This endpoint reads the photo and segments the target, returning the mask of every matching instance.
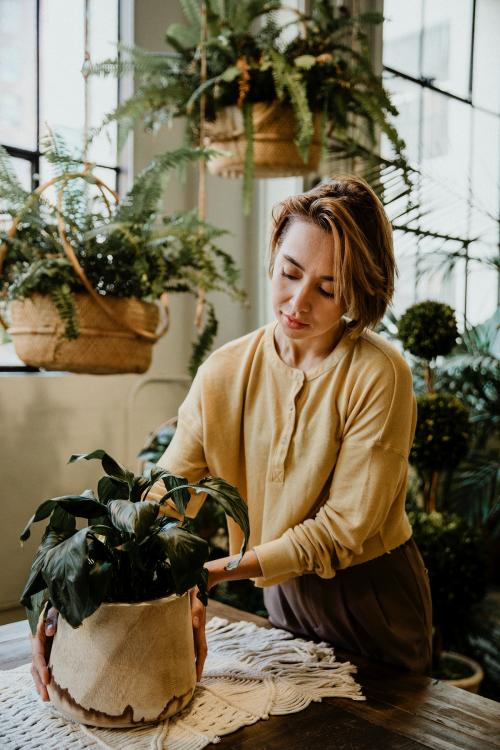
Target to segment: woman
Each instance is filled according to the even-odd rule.
[[[175,437],[158,464],[193,481],[207,474],[218,475],[237,486],[249,505],[250,545],[236,570],[225,569],[242,543],[241,530],[229,520],[230,557],[207,563],[210,587],[223,580],[251,578],[264,589],[264,599],[272,624],[304,637],[325,640],[342,649],[418,672],[427,672],[431,662],[431,606],[428,579],[404,510],[409,454],[414,434],[416,413],[411,373],[403,357],[384,339],[368,329],[380,321],[393,294],[395,267],[390,224],[374,191],[359,177],[338,178],[281,203],[275,215],[271,242],[270,271],[275,321],[218,349],[202,365],[180,410]],[[193,624],[197,649],[197,671],[200,678],[206,654],[205,609],[192,591]],[[203,499],[196,495],[188,505],[187,515],[194,517]],[[37,663],[43,665],[41,636],[35,643]]]

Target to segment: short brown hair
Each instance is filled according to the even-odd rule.
[[[273,226],[271,238],[269,272],[273,273],[275,258],[287,230],[294,221],[307,221],[313,223],[332,235],[334,246],[334,297],[344,301],[346,312],[351,321],[349,327],[352,335],[357,338],[366,327],[373,327],[381,320],[393,295],[396,270],[392,237],[392,229],[381,202],[368,183],[358,177],[347,175],[337,177],[306,192],[286,199],[273,209]]]

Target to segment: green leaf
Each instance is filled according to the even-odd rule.
[[[189,49],[195,48],[199,42],[200,38],[199,32],[197,30],[180,23],[173,23],[168,28],[166,34],[166,39],[176,50],[183,51]]]
[[[70,457],[68,463],[73,463],[80,460],[87,460],[100,459],[104,470],[108,475],[116,479],[121,480],[129,484],[133,478],[133,474],[121,465],[106,452],[102,448],[89,453],[83,454],[75,454]]]
[[[35,513],[31,518],[20,536],[21,541],[26,541],[30,536],[30,528],[33,523],[44,519],[50,516],[53,510],[58,506],[71,513],[78,516],[87,517],[86,509],[91,507],[87,503],[97,502],[91,501],[88,497],[68,495],[54,498],[44,501],[38,508]],[[101,504],[101,516],[103,513],[103,508]]]
[[[208,543],[204,540],[174,524],[161,530],[154,538],[154,543],[161,545],[162,550],[170,565],[175,591],[179,596],[197,584],[209,553]]]
[[[39,618],[41,613],[44,609],[49,599],[49,593],[47,588],[39,591],[30,598],[30,606],[26,608],[26,612],[31,632],[34,636],[36,633]]]
[[[241,75],[241,70],[236,66],[230,66],[220,75],[220,79],[227,83],[231,82]]]
[[[75,533],[75,528],[62,531],[56,531],[49,527],[46,530],[43,536],[42,541],[35,555],[27,582],[23,590],[20,601],[26,608],[31,609],[31,597],[47,587],[42,575],[42,571],[47,553],[53,548]]]
[[[76,533],[47,552],[42,572],[52,603],[70,625],[75,628],[79,626],[83,620],[94,612],[106,598],[112,582],[112,566],[108,559],[107,548],[95,538],[87,526]]]
[[[237,567],[246,549],[250,531],[247,506],[236,487],[230,484],[222,478],[214,477],[208,477],[203,479],[197,484],[193,484],[187,485],[197,493],[204,492],[211,497],[221,505],[225,513],[232,518],[240,527],[243,530],[244,538],[238,558],[227,565],[226,569],[231,570]]]
[[[303,54],[299,56],[294,59],[294,65],[297,67],[308,70],[312,68],[316,63],[316,58],[312,55]]]
[[[159,513],[159,504],[148,502],[132,502],[128,500],[111,500],[107,505],[111,521],[114,527],[123,532],[133,535],[138,543],[151,532],[154,523]]]
[[[107,504],[112,499],[128,499],[129,493],[128,487],[120,480],[107,476],[103,476],[98,483],[98,497],[101,502]]]
[[[59,507],[75,516],[85,518],[96,518],[107,515],[107,507],[102,503],[98,501],[83,497],[76,497],[74,498],[63,498],[58,501],[58,505]]]
[[[173,501],[179,513],[183,515],[185,514],[185,510],[190,498],[190,494],[187,488],[187,480],[183,477],[174,475],[167,471],[164,471],[163,475],[160,477],[164,484],[169,496]]]

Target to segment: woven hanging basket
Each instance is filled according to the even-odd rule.
[[[63,181],[58,196],[58,226],[62,246],[73,267],[76,276],[87,292],[73,294],[79,336],[73,340],[65,337],[65,326],[50,296],[36,293],[24,299],[13,301],[10,306],[12,324],[8,330],[13,340],[17,356],[27,365],[44,369],[92,374],[144,373],[150,367],[153,345],[168,330],[169,314],[165,299],[163,307],[134,298],[102,297],[91,285],[65,233],[64,221],[61,214],[62,192],[69,178],[56,177],[37,188],[34,194],[39,194],[55,183]],[[98,178],[94,176],[97,185],[109,207],[104,191],[106,190],[118,201],[118,195]],[[18,217],[9,229],[8,237],[12,238],[15,234],[20,218]],[[0,273],[7,249],[5,243],[0,249]],[[86,176],[84,172],[73,175],[72,179]],[[161,309],[163,313],[163,320],[159,323]]]
[[[253,135],[253,151],[254,177],[261,178],[295,176],[306,175],[319,169],[321,150],[320,139],[321,114],[314,114],[314,134],[309,151],[308,160],[304,162],[294,142],[296,122],[292,107],[278,102],[271,103],[257,103],[252,105]],[[217,156],[208,161],[208,169],[213,174],[225,177],[238,177],[244,174],[245,157],[247,144],[244,131],[243,111],[235,105],[225,108],[218,113],[214,122],[205,122],[205,143],[215,149],[231,153],[227,156]]]
[[[79,331],[77,339],[66,339],[64,331],[64,325],[51,298],[47,295],[35,294],[28,298],[12,302],[10,308],[12,324],[9,330],[18,357],[29,366],[51,370],[68,371],[79,373],[100,374],[143,373],[150,367],[153,343],[133,333],[129,327],[137,327],[154,333],[158,325],[159,311],[157,306],[137,299],[106,298],[106,303],[117,318],[127,325],[127,329],[108,317],[88,293],[74,294],[74,302]]]

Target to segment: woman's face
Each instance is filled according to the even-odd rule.
[[[315,338],[317,342],[323,340],[327,343],[337,327],[344,310],[342,302],[333,298],[333,237],[315,224],[295,219],[287,230],[275,259],[272,280],[272,301],[274,313],[284,334],[292,340],[303,340]]]

